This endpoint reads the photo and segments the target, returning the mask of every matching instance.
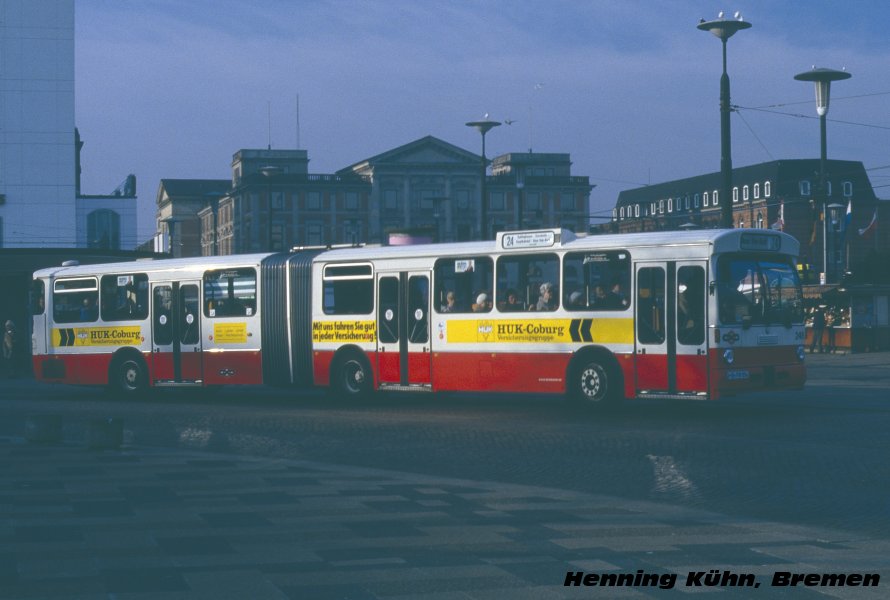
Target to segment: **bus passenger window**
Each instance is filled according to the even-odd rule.
[[[559,258],[556,254],[540,254],[505,256],[500,257],[497,264],[497,305],[499,310],[509,312],[515,311],[517,306],[523,306],[527,310],[555,310],[559,307],[560,299],[558,291],[560,278]],[[511,301],[509,296],[514,293],[518,294],[516,301]]]
[[[330,315],[366,315],[372,313],[374,304],[373,289],[373,270],[370,264],[332,264],[325,266],[323,272],[323,289],[322,293],[324,313]]]
[[[43,280],[35,279],[32,283],[30,291],[30,297],[31,315],[42,315],[45,311],[45,284]]]
[[[223,317],[252,316],[256,313],[257,303],[257,290],[256,273],[253,268],[237,268],[205,272],[203,279],[204,299],[204,311],[206,317]]]
[[[55,281],[53,291],[53,315],[55,323],[95,322],[98,318],[97,302],[100,296],[96,278],[85,278],[83,279],[61,279]]]
[[[626,291],[630,288],[630,253],[621,249],[617,251],[595,251],[569,253],[565,256],[563,272],[566,309],[571,310],[623,311],[631,305]],[[569,300],[574,292],[580,292],[580,298],[575,301]]]
[[[478,309],[478,298],[482,293],[486,294],[486,300],[483,312],[491,311],[490,302],[494,276],[492,259],[486,256],[441,259],[436,262],[434,268],[434,294],[433,303],[437,312],[466,313],[475,312],[474,307]],[[449,295],[453,296],[451,300],[447,299]]]
[[[148,285],[147,274],[116,274],[114,275],[106,275],[101,278],[101,316],[104,321],[142,320],[148,317]]]

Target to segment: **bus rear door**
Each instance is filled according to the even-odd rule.
[[[429,291],[430,273],[405,271],[396,273],[383,273],[378,275],[378,321],[377,374],[381,387],[429,388],[431,381],[430,321],[430,295]]]
[[[155,385],[174,384],[202,384],[203,378],[202,341],[200,331],[200,313],[199,282],[195,281],[152,283],[152,377]]]
[[[691,397],[706,396],[708,388],[706,322],[706,263],[702,261],[639,262],[636,266],[635,364],[636,390],[639,395],[661,395]]]

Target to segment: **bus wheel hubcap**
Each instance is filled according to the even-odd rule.
[[[346,366],[346,382],[351,391],[359,391],[365,380],[365,374],[361,365],[355,361],[350,361]]]
[[[601,368],[595,365],[591,365],[584,369],[581,376],[581,388],[584,395],[590,399],[597,400],[602,397],[602,394],[605,388],[605,383],[603,374]]]
[[[134,387],[137,385],[138,377],[138,370],[135,364],[129,362],[124,364],[123,379],[125,384],[129,387]]]

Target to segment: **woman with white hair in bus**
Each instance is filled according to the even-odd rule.
[[[556,310],[557,306],[555,290],[553,284],[550,282],[543,282],[540,287],[538,300],[534,310],[539,311],[551,311]]]

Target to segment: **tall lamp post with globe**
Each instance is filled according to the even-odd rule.
[[[481,194],[481,239],[485,240],[489,238],[488,225],[488,201],[486,195],[486,181],[487,163],[485,145],[485,139],[486,133],[495,127],[500,126],[500,122],[490,120],[486,113],[484,120],[467,122],[466,126],[475,128],[481,133],[482,139],[481,174],[480,188]]]
[[[830,99],[830,86],[832,81],[849,79],[852,75],[844,70],[840,71],[826,68],[818,68],[814,66],[811,70],[795,75],[794,79],[800,81],[809,81],[814,82],[817,108],[817,113],[820,120],[820,157],[819,180],[819,199],[821,203],[822,237],[822,268],[824,275],[824,283],[831,283],[831,276],[828,265],[827,222],[826,206],[828,199],[826,180],[827,146],[827,136],[826,117],[828,112]]]
[[[727,40],[737,32],[752,27],[751,23],[742,20],[741,14],[736,11],[734,20],[724,19],[722,10],[716,20],[706,21],[702,18],[696,28],[705,31],[709,31],[722,41],[722,62],[723,68],[720,85],[721,144],[721,182],[720,199],[723,203],[721,207],[721,228],[733,228],[733,209],[731,196],[732,182],[731,138],[730,123],[730,83],[727,71]]]

